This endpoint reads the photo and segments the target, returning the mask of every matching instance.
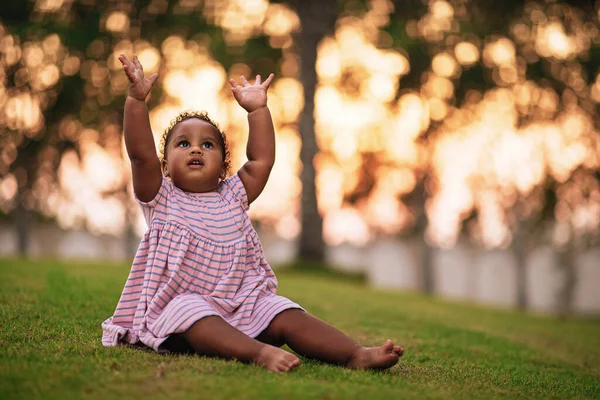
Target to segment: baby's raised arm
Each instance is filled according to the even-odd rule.
[[[122,54],[118,58],[123,65],[130,83],[124,109],[124,131],[125,143],[128,155],[131,161],[134,191],[138,199],[144,202],[151,201],[159,191],[162,181],[161,165],[157,155],[145,100],[159,74],[153,74],[148,78],[144,77],[143,67],[135,54],[132,61]]]
[[[251,85],[242,75],[242,86],[231,80],[233,94],[240,105],[248,112],[249,134],[246,153],[248,160],[237,173],[245,187],[249,203],[255,200],[263,190],[266,184],[275,160],[275,137],[273,124],[270,112],[267,106],[267,90],[273,78],[272,73],[262,84],[260,74],[256,78],[256,82]]]

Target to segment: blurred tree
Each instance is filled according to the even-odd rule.
[[[593,124],[584,135],[596,134],[590,129],[598,128],[600,120],[593,101],[590,97],[589,87],[593,86],[597,68],[600,63],[600,55],[593,46],[580,54],[564,57],[559,54],[534,54],[531,45],[515,27],[529,29],[535,33],[537,23],[535,15],[563,25],[567,34],[580,33],[583,27],[598,29],[597,19],[588,17],[595,11],[593,1],[555,2],[545,4],[532,2],[519,2],[512,9],[501,2],[489,7],[476,2],[470,10],[476,22],[475,32],[487,32],[490,26],[500,34],[513,39],[516,44],[517,57],[527,63],[526,78],[538,83],[552,96],[560,99],[554,112],[545,112],[539,105],[519,114],[518,126],[526,126],[541,120],[560,120],[562,113],[577,105],[587,112]],[[557,227],[559,194],[569,182],[584,173],[585,168],[578,167],[565,182],[550,171],[541,184],[528,193],[520,193],[516,201],[505,210],[505,218],[512,233],[511,248],[515,256],[516,264],[517,307],[523,310],[528,309],[527,280],[527,261],[533,249],[548,242],[555,248],[556,263],[562,271],[563,283],[557,300],[561,314],[567,315],[571,308],[574,288],[577,280],[575,264],[578,252],[588,247],[598,233],[581,235],[572,231],[573,227],[568,222],[570,234],[561,245],[548,236]],[[492,16],[499,14],[505,15],[510,24],[498,25],[481,24],[484,21],[499,21]],[[585,206],[583,196],[580,203],[571,205],[573,210]],[[487,71],[487,81],[496,83],[491,75]],[[592,139],[589,144],[593,149],[594,145]],[[590,181],[595,179],[590,174]],[[555,36],[554,41],[561,40]]]
[[[453,110],[468,105],[470,99],[498,87],[515,88],[518,81],[536,82],[549,98],[558,99],[553,111],[546,111],[543,104],[534,104],[526,110],[518,109],[516,127],[525,127],[539,121],[560,121],[560,113],[577,105],[592,117],[594,128],[598,128],[597,102],[590,97],[600,62],[599,46],[589,45],[589,39],[597,43],[599,29],[594,1],[562,2],[509,1],[492,3],[479,1],[453,0],[448,2],[394,1],[394,13],[385,29],[391,36],[395,47],[405,49],[410,56],[411,72],[402,78],[403,90],[423,91],[437,54],[458,54],[455,46],[460,42],[474,43],[484,53],[487,45],[500,38],[507,38],[514,48],[518,74],[513,77],[501,74],[507,71],[488,58],[464,67],[451,77],[455,90],[447,105]],[[515,202],[505,210],[505,218],[512,232],[512,246],[517,262],[517,304],[523,309],[527,307],[525,263],[530,251],[538,244],[555,219],[556,195],[560,185],[550,172],[545,181],[531,193],[519,193]],[[431,161],[426,161],[416,173],[418,181],[413,191],[401,198],[415,217],[412,229],[413,235],[422,236],[429,224],[425,205],[440,183],[432,179]],[[438,136],[448,130],[443,119],[432,123],[420,138],[425,146],[427,156],[434,151],[429,143],[436,143]],[[421,285],[425,291],[431,291],[435,285],[429,255],[431,251],[425,239],[422,263]],[[568,250],[558,252],[560,266],[574,263],[568,248],[581,241],[575,239],[561,247]],[[463,217],[462,229],[479,224],[481,216],[475,208]],[[564,293],[572,292],[574,267],[567,267]],[[568,40],[577,41],[579,51],[572,47],[571,54],[565,53],[567,46],[563,35],[570,35]],[[554,30],[552,42],[543,42],[542,34],[551,34],[543,28]],[[448,26],[441,16],[435,25],[436,13],[447,16]],[[561,302],[567,305],[569,296],[565,294]],[[542,46],[556,46],[552,51]],[[591,130],[584,135],[595,135]],[[595,147],[591,139],[590,148]]]
[[[316,186],[315,157],[319,151],[315,135],[314,100],[318,80],[316,72],[317,48],[320,42],[327,36],[334,32],[335,22],[339,13],[337,1],[301,0],[296,0],[290,3],[295,8],[300,19],[301,27],[296,36],[296,43],[300,59],[300,79],[304,92],[304,107],[300,116],[299,127],[302,144],[300,157],[302,164],[301,180],[302,184],[301,213],[301,226],[298,257],[307,260],[323,261],[325,248],[323,237],[323,222],[317,205]]]
[[[12,204],[14,222],[18,240],[18,250],[23,255],[27,254],[29,247],[30,228],[39,199],[33,192],[41,164],[48,163],[44,171],[55,174],[61,152],[73,147],[72,141],[59,135],[58,123],[65,116],[75,111],[82,97],[82,81],[78,77],[64,76],[65,62],[70,55],[57,31],[81,35],[82,26],[77,24],[70,28],[57,21],[48,21],[43,24],[35,22],[41,17],[31,1],[18,2],[3,2],[0,7],[3,42],[0,50],[2,54],[3,90],[6,96],[3,100],[7,116],[0,121],[1,140],[3,157],[0,166],[0,178],[10,174],[15,177],[17,191]],[[86,50],[73,47],[72,52]]]
[[[553,239],[557,260],[557,265],[563,276],[563,281],[558,293],[557,303],[559,316],[566,317],[572,313],[575,296],[575,288],[578,282],[577,269],[577,264],[585,250],[600,244],[600,221],[589,218],[600,203],[600,182],[598,169],[592,169],[582,166],[576,169],[565,182],[555,182],[555,192],[556,201],[554,209],[555,213],[553,221]]]

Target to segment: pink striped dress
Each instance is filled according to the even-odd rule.
[[[244,186],[237,174],[221,182],[217,192],[201,193],[190,193],[182,191],[165,178],[156,197],[148,203],[139,201],[149,228],[143,237],[134,260],[130,273],[113,316],[103,322],[102,344],[107,347],[122,344],[146,345],[159,352],[168,351],[160,346],[170,335],[185,332],[197,321],[208,316],[220,316],[231,325],[251,337],[256,337],[265,329],[276,315],[286,309],[302,307],[286,298],[276,295],[277,279],[264,257],[262,246],[247,214],[248,201]]]

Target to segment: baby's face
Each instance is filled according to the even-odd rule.
[[[207,122],[196,118],[190,118],[179,123],[173,128],[166,151],[166,159],[163,164],[165,174],[170,177],[174,185],[185,191],[198,193],[216,190],[218,185],[223,166],[223,150],[220,144],[220,135],[216,128]]]

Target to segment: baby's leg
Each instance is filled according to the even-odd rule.
[[[299,309],[288,309],[277,315],[259,339],[266,339],[270,343],[284,342],[298,353],[308,357],[335,364],[344,365],[350,368],[363,369],[373,368],[378,369],[386,369],[396,364],[403,353],[403,349],[399,346],[395,346],[390,339],[382,346],[369,348],[361,346],[355,342],[349,337],[340,331],[317,318]]]
[[[197,321],[182,335],[198,354],[255,363],[273,372],[286,372],[300,364],[300,360],[293,354],[273,346],[259,342],[231,326],[221,318],[216,316],[210,316]]]

